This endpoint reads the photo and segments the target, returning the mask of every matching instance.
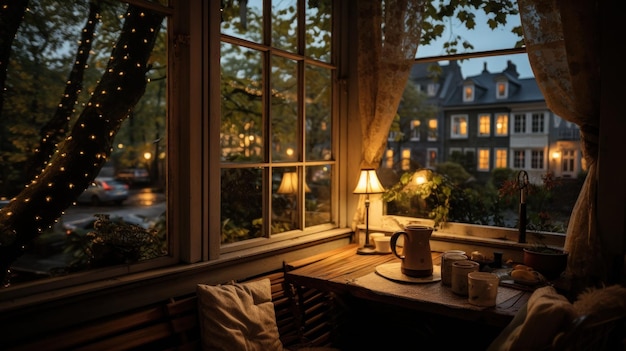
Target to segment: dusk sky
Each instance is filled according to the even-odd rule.
[[[493,30],[489,29],[486,23],[486,16],[477,15],[477,29],[469,31],[460,25],[453,25],[446,31],[441,39],[428,46],[419,46],[416,57],[426,57],[443,55],[443,44],[447,38],[456,35],[460,35],[465,40],[469,41],[475,48],[471,51],[484,51],[500,49],[513,48],[519,38],[511,32],[512,28],[519,25],[520,21],[518,16],[511,18],[506,26]],[[525,78],[534,77],[526,54],[517,54],[515,55],[498,56],[466,60],[459,63],[464,77],[477,75],[481,73],[485,62],[487,63],[487,68],[491,73],[502,72],[507,66],[507,61],[510,60],[517,66],[517,70],[521,78]],[[442,64],[447,64],[447,62],[442,62]]]

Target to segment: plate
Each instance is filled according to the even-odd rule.
[[[441,280],[440,266],[433,266],[433,275],[426,277],[413,277],[405,275],[401,271],[401,262],[395,262],[393,263],[389,263],[376,266],[376,273],[386,278],[397,282],[406,283],[413,283],[417,284],[422,283],[428,283],[437,282]]]

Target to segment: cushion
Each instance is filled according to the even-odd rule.
[[[241,283],[233,283],[213,286],[201,284],[197,285],[198,304],[202,346],[203,350],[246,351],[283,351],[283,346],[280,340],[276,323],[274,306],[271,300],[271,286],[269,278]]]
[[[542,350],[550,347],[554,338],[559,332],[567,327],[576,316],[576,313],[573,306],[565,297],[561,295],[551,286],[547,286],[536,289],[529,299],[525,311],[521,311],[516,316],[511,323],[496,339],[489,347],[488,351],[503,350]]]

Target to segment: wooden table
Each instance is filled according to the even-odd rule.
[[[337,293],[347,293],[355,297],[375,302],[388,304],[463,320],[479,322],[498,327],[505,327],[519,310],[524,306],[531,294],[529,291],[524,291],[502,286],[498,290],[497,306],[488,308],[470,305],[466,297],[455,295],[448,286],[443,286],[440,281],[425,283],[401,283],[386,278],[376,273],[376,266],[400,261],[394,254],[380,255],[356,255],[357,245],[350,245],[339,249],[300,261],[286,263],[286,279],[299,285]],[[434,269],[439,269],[441,252],[432,252]]]

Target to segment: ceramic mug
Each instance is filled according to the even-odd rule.
[[[391,237],[382,235],[384,236],[375,237],[374,240],[375,247],[377,252],[382,253],[389,253],[391,252],[390,243]]]
[[[469,260],[460,260],[452,263],[451,290],[456,294],[463,296],[468,296],[468,273],[479,271],[479,263]]]
[[[390,244],[392,253],[397,257],[401,259],[401,272],[406,275],[412,277],[427,277],[433,275],[433,268],[432,255],[429,241],[434,228],[420,225],[407,225],[404,231],[395,232],[391,237]],[[397,240],[402,237],[404,241],[403,245],[402,254],[399,254],[397,250]]]
[[[484,307],[496,306],[496,301],[499,283],[499,279],[496,274],[487,272],[470,272],[468,275],[468,300],[471,304]]]

